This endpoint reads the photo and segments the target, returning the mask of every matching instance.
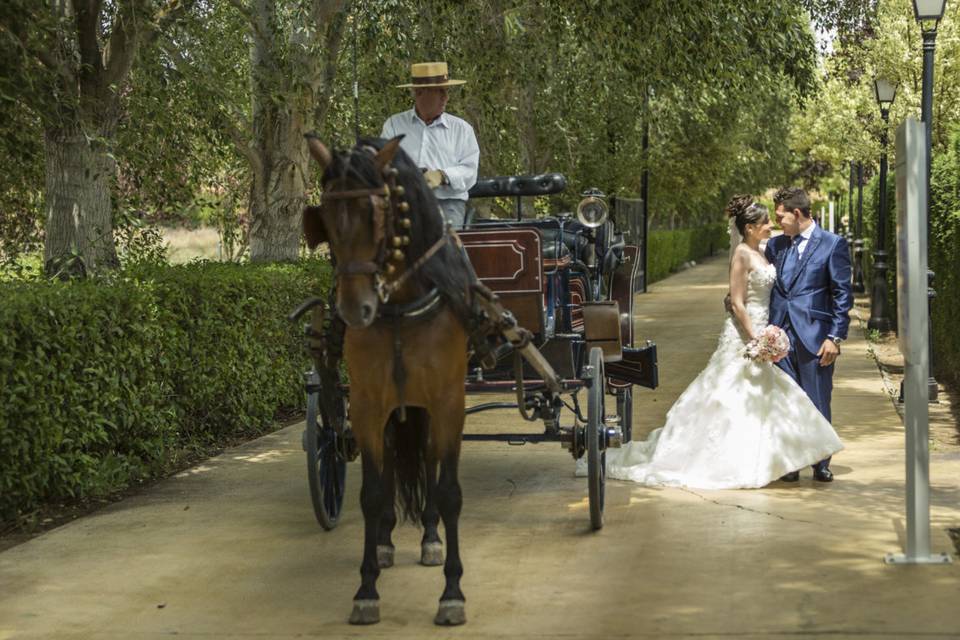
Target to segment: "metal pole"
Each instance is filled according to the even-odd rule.
[[[923,342],[927,339],[929,318],[921,310],[926,294],[923,277],[926,272],[928,231],[923,213],[926,207],[923,187],[926,183],[925,168],[925,125],[908,118],[898,130],[897,141],[898,232],[903,250],[897,256],[900,281],[899,290],[901,309],[920,309],[919,313],[904,313],[899,328],[901,349],[904,355],[904,376],[905,398],[904,418],[906,465],[905,505],[906,509],[906,541],[904,553],[886,554],[885,562],[895,564],[950,564],[953,558],[947,553],[930,553],[929,423],[928,391],[926,381],[928,377],[928,350]]]
[[[848,203],[848,212],[847,221],[844,227],[844,236],[848,243],[848,248],[850,252],[851,263],[853,260],[853,244],[852,225],[854,218],[853,212],[854,188],[854,183],[855,163],[851,160],[849,164],[850,171],[849,176]],[[851,270],[851,280],[853,275]]]
[[[643,264],[642,262],[643,273],[642,292],[647,293],[648,271],[649,262],[648,257],[648,185],[649,175],[647,167],[649,140],[649,111],[648,107],[649,93],[647,89],[644,96],[644,118],[642,144],[642,155],[644,166],[641,176],[642,223],[643,227],[642,248],[641,246]]]
[[[879,205],[878,209],[876,245],[873,254],[874,261],[873,270],[874,275],[871,298],[871,314],[867,328],[887,333],[891,328],[891,324],[887,314],[887,275],[888,265],[886,261],[888,255],[885,248],[887,205],[887,179],[888,167],[887,154],[889,113],[887,109],[881,109],[883,124],[881,136],[881,149],[879,176]]]
[[[935,43],[937,32],[934,28],[923,30],[923,65],[921,119],[926,125],[925,129],[926,135],[925,143],[926,157],[926,194],[927,246],[930,247],[930,231],[932,227],[931,212],[931,182],[932,114]],[[934,272],[928,268],[927,272],[928,282],[928,316],[931,320],[928,324],[929,367],[928,388],[930,402],[938,402],[938,386],[934,376],[934,346],[932,324],[932,302],[936,295],[933,285],[934,281]]]
[[[355,14],[353,24],[353,38],[352,55],[353,77],[354,118],[355,139],[359,140],[360,136],[359,115],[359,87],[358,74],[357,51],[357,42],[358,38],[357,29],[357,24],[358,20]]]
[[[863,240],[863,223],[862,219],[863,199],[863,162],[857,163],[857,206],[856,237],[854,244],[853,284],[852,289],[854,293],[865,293],[865,288],[863,278],[863,271],[862,258],[864,241]],[[851,228],[854,222],[851,219]]]

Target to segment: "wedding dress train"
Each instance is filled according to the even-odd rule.
[[[619,449],[607,449],[607,478],[628,480],[647,485],[683,486],[706,489],[755,488],[764,486],[788,473],[813,464],[841,450],[843,446],[831,425],[819,412],[796,382],[773,363],[753,363],[743,356],[744,345],[732,318],[728,317],[724,323],[718,346],[706,366],[670,408],[664,426],[652,432],[645,441],[629,442]],[[770,293],[776,279],[775,266],[769,264],[749,272],[746,308],[756,331],[767,325]]]

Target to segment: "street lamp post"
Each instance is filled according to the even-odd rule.
[[[863,271],[862,258],[864,241],[863,238],[863,222],[862,218],[863,200],[863,162],[857,162],[857,215],[855,231],[856,237],[853,243],[854,260],[853,269],[853,280],[852,289],[854,293],[865,293],[865,288],[863,278]],[[851,227],[853,227],[853,221],[851,218]]]
[[[880,108],[881,116],[883,122],[880,141],[881,147],[879,178],[879,200],[876,243],[873,255],[874,260],[873,269],[874,274],[871,299],[871,313],[867,328],[883,332],[891,331],[891,323],[888,316],[887,285],[887,254],[885,250],[887,205],[887,180],[888,164],[887,157],[889,110],[895,99],[897,86],[882,78],[877,78],[874,83],[876,99]]]
[[[848,206],[848,213],[846,221],[844,224],[844,236],[848,244],[848,248],[850,252],[851,262],[853,262],[853,253],[854,249],[853,240],[853,236],[851,230],[853,223],[854,217],[853,213],[854,187],[855,163],[851,160],[849,163],[849,169]]]
[[[945,11],[946,0],[913,0],[915,17],[921,27],[923,42],[923,64],[922,87],[921,118],[925,124],[926,170],[927,216],[928,252],[930,247],[931,211],[930,183],[931,177],[932,118],[934,62],[935,44],[938,24]],[[934,273],[928,269],[928,327],[929,369],[928,388],[930,402],[936,402],[938,398],[938,387],[934,375],[934,356],[932,322],[932,301],[936,294],[933,287]],[[924,26],[930,23],[934,23],[932,27]]]

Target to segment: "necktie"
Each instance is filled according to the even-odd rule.
[[[799,234],[793,238],[791,246],[783,263],[781,276],[784,283],[788,285],[792,282],[799,260],[799,245],[803,238]]]

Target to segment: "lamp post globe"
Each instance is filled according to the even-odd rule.
[[[913,0],[913,5],[915,17],[918,22],[922,22],[930,20],[938,21],[942,18],[945,11],[946,0]]]

